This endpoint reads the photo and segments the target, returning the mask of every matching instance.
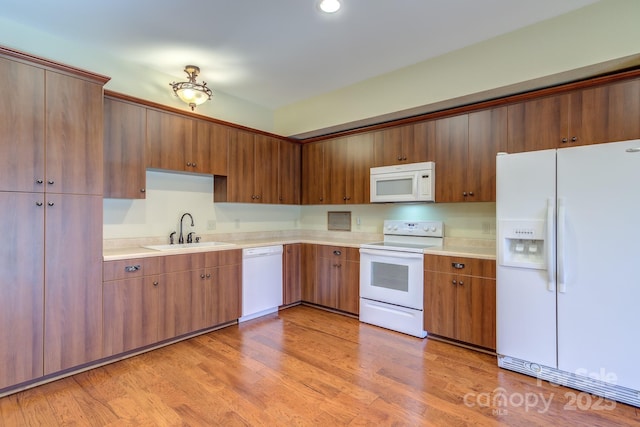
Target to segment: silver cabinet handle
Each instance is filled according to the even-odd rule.
[[[138,265],[133,265],[125,266],[124,269],[125,272],[135,272],[140,270],[141,269],[141,265],[137,264]]]
[[[54,206],[54,202],[51,202],[51,201],[47,203],[48,205],[48,206],[52,207],[50,206]]]
[[[456,269],[462,269],[466,266],[465,265],[464,263],[453,262],[455,263],[452,263],[452,267]]]
[[[36,206],[40,206],[39,207],[43,206],[43,202],[39,201],[37,203],[36,201]]]

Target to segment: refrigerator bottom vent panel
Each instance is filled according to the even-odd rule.
[[[498,366],[510,370],[514,371],[556,384],[586,392],[614,401],[625,403],[636,407],[640,407],[640,391],[633,390],[628,388],[586,377],[580,376],[553,368],[522,360],[506,356],[498,355]]]

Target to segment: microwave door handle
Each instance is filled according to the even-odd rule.
[[[382,250],[371,249],[365,248],[360,248],[360,254],[364,254],[382,256],[398,258],[407,259],[421,259],[424,254],[422,253],[417,253],[401,252]]]

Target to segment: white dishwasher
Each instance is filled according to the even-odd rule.
[[[242,315],[238,321],[242,322],[256,318],[270,313],[277,312],[278,308],[283,302],[282,258],[283,250],[283,245],[269,246],[243,249],[242,280]]]

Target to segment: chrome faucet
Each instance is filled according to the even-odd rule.
[[[185,243],[184,242],[183,231],[183,220],[185,216],[189,216],[191,220],[191,224],[192,228],[195,224],[192,216],[190,213],[186,213],[182,215],[180,222],[180,231],[178,243],[181,244]]]

